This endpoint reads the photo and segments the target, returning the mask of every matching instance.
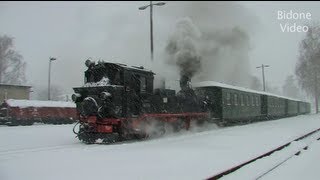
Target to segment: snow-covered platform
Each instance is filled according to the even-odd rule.
[[[136,142],[130,142],[111,145],[86,145],[79,142],[72,133],[72,125],[42,125],[14,127],[0,127],[0,180],[23,179],[41,180],[72,179],[82,180],[93,179],[202,179],[210,177],[219,172],[273,149],[302,135],[313,130],[320,128],[320,115],[302,115],[300,116],[266,122],[262,122],[248,125],[215,129],[201,132],[192,132],[170,135],[162,138]],[[284,177],[282,173],[275,173],[269,176],[276,179],[278,175]],[[292,178],[301,179],[304,174],[299,177],[297,173]],[[291,173],[291,169],[298,167],[288,167],[286,172]],[[307,162],[303,160],[305,167]]]

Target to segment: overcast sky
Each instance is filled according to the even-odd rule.
[[[194,11],[202,13],[202,8],[207,8],[200,17],[207,16],[206,23],[215,28],[226,27],[230,25],[238,25],[246,31],[250,39],[249,64],[249,72],[261,79],[261,71],[255,68],[262,64],[271,65],[266,70],[266,80],[271,85],[281,87],[288,75],[293,74],[297,60],[299,43],[305,34],[301,32],[281,32],[280,23],[287,23],[301,25],[311,21],[307,20],[277,20],[277,10],[292,11],[302,13],[311,13],[312,20],[320,20],[319,2],[239,2],[235,3],[221,2],[210,3],[206,2],[196,2],[204,5],[190,7],[186,2],[169,2],[164,6],[154,8],[155,63],[150,63],[149,24],[149,11],[139,11],[138,7],[150,2],[0,2],[0,36],[5,34],[15,38],[15,47],[24,58],[27,63],[27,77],[29,85],[38,86],[47,86],[48,70],[48,62],[50,55],[58,58],[52,65],[52,83],[64,87],[70,94],[72,86],[82,86],[83,82],[84,61],[90,57],[96,60],[102,59],[108,61],[126,63],[132,65],[144,65],[150,68],[156,68],[162,57],[169,35],[178,19],[187,16]],[[196,26],[199,19],[195,16],[190,15]],[[227,7],[216,13],[212,11],[219,11],[220,6]],[[233,7],[228,12],[228,4]],[[233,13],[235,8],[237,12]]]

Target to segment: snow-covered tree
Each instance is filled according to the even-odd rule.
[[[284,95],[289,97],[298,98],[300,97],[299,90],[299,89],[295,83],[294,76],[292,75],[290,75],[286,78],[285,83],[282,88],[283,92]]]
[[[25,75],[25,70],[26,64],[27,63],[23,62],[23,57],[17,52],[13,49],[14,44],[13,42],[13,38],[5,35],[4,36],[0,36],[0,83],[11,84],[20,84],[25,83],[26,80]]]
[[[307,33],[305,38],[301,41],[299,50],[300,52],[298,62],[296,66],[296,74],[299,83],[303,90],[304,90],[310,95],[315,98],[316,109],[316,113],[318,113],[318,99],[319,95],[320,71],[320,23],[312,23],[314,24],[308,25],[309,29]]]

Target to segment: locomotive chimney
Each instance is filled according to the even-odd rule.
[[[186,75],[182,75],[180,81],[180,86],[181,90],[186,90],[184,89],[190,88],[188,82],[192,81],[189,79],[191,78]]]
[[[161,88],[164,89],[165,89],[166,85],[165,84],[165,78],[161,78]]]

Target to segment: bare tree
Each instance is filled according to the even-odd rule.
[[[23,57],[17,52],[13,49],[13,38],[5,35],[4,36],[0,36],[0,83],[13,84],[21,84],[25,82],[26,80],[25,75],[25,71],[26,63],[22,61]]]
[[[310,95],[315,98],[316,109],[316,113],[318,113],[319,84],[320,58],[320,28],[319,23],[312,23],[314,24],[308,25],[309,29],[307,33],[305,38],[301,41],[299,51],[299,57],[298,62],[296,66],[296,73],[299,83],[303,90],[304,90]]]
[[[298,98],[299,98],[300,94],[299,93],[299,89],[295,83],[294,76],[292,75],[290,75],[286,78],[285,83],[282,88],[283,92],[284,95],[289,97]]]

